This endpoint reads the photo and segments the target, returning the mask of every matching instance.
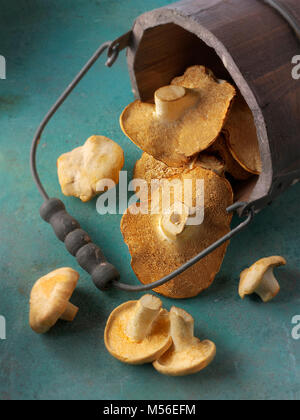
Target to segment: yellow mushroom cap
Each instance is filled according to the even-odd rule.
[[[169,334],[170,325],[168,312],[161,308],[161,301],[157,297],[150,295],[145,295],[138,301],[131,301],[124,303],[115,309],[109,317],[106,326],[104,336],[105,345],[110,354],[121,361],[130,364],[136,364],[151,363],[162,355],[172,344],[172,340]]]
[[[256,128],[255,125],[253,115],[244,98],[240,95],[238,95],[232,106],[227,120],[223,130],[226,135],[226,141],[234,159],[247,171],[253,174],[260,174],[262,170],[262,165]]]
[[[198,338],[194,337],[194,321],[192,317],[182,309],[174,307],[170,310],[171,326],[171,334],[173,341],[172,347],[157,360],[153,364],[154,368],[159,372],[166,375],[175,376],[183,376],[199,372],[209,365],[215,357],[216,353],[216,347],[214,343],[208,340],[200,341]]]
[[[112,140],[106,137],[94,135],[87,139],[84,145],[75,149],[68,153],[62,155],[58,158],[57,163],[58,176],[63,194],[67,196],[74,196],[80,198],[84,203],[90,200],[96,195],[102,192],[106,186],[103,183],[103,180],[111,179],[115,185],[119,180],[119,174],[124,164],[124,154],[122,148]]]
[[[231,102],[235,95],[235,88],[226,82],[220,84],[206,68],[201,66],[196,66],[188,69],[183,76],[174,80],[171,85],[160,88],[155,94],[155,104],[145,103],[138,100],[127,106],[120,117],[120,124],[124,133],[141,149],[169,166],[181,166],[187,163],[193,155],[208,148],[215,140],[223,127]],[[198,82],[197,88],[189,88],[188,81],[195,73],[197,74]]]
[[[174,270],[229,232],[232,217],[226,210],[233,202],[232,188],[226,179],[217,175],[212,171],[198,167],[167,180],[172,182],[179,181],[184,188],[185,179],[193,184],[192,196],[188,195],[187,199],[192,202],[192,206],[196,208],[199,191],[194,187],[197,180],[202,181],[204,186],[204,218],[202,223],[194,225],[187,225],[174,241],[166,236],[161,228],[162,213],[151,212],[151,208],[157,200],[157,195],[152,195],[148,203],[149,210],[147,214],[134,214],[130,207],[123,216],[121,223],[121,231],[132,258],[131,265],[141,283],[148,284],[161,278]],[[210,286],[220,269],[228,244],[225,243],[211,254],[166,284],[154,290],[171,298],[186,298],[195,296]],[[162,195],[164,187],[157,190],[157,194]],[[176,198],[174,193],[171,204],[174,204]],[[186,203],[189,208],[191,203]]]
[[[274,267],[285,265],[286,261],[283,257],[279,256],[270,256],[272,257],[263,258],[256,262],[249,268],[244,270],[241,274],[240,279],[239,290],[239,294],[242,299],[247,295],[257,293],[265,303],[274,298],[280,291],[280,287],[278,282],[274,276],[273,271]]]
[[[72,321],[75,317],[78,311],[78,308],[70,303],[69,301],[77,284],[79,278],[79,274],[71,268],[65,267],[56,270],[39,279],[32,288],[30,299],[30,325],[33,330],[38,333],[45,333],[60,319],[68,321]]]

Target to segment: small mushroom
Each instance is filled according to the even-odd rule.
[[[162,87],[156,91],[154,96],[155,104],[145,103],[138,100],[127,106],[120,117],[120,124],[124,133],[141,149],[169,166],[178,167],[185,165],[192,159],[195,154],[208,148],[217,138],[224,124],[231,102],[235,95],[235,88],[228,83],[219,84],[212,74],[204,66],[196,66],[188,69],[183,76],[174,80],[171,85]],[[197,76],[198,84],[196,89],[188,87],[188,80]]]
[[[170,325],[168,312],[162,309],[162,303],[160,299],[152,295],[147,294],[137,301],[130,301],[123,304],[116,308],[111,314],[107,322],[104,335],[105,345],[110,354],[121,361],[130,364],[137,364],[150,363],[158,358],[171,346],[172,342],[169,332]]]
[[[50,328],[54,326],[59,319],[67,321],[73,321],[79,309],[69,301],[77,284],[79,278],[79,274],[71,268],[66,267],[55,270],[38,280],[32,288],[30,299],[30,327],[37,333],[46,333]]]
[[[171,330],[171,335],[173,342],[172,347],[157,360],[153,364],[154,368],[159,372],[166,375],[175,376],[183,376],[199,372],[209,365],[215,357],[216,353],[216,347],[214,343],[208,340],[202,341],[195,337],[194,336],[194,321],[193,317],[182,309],[176,307],[172,307],[170,312]]]
[[[239,94],[233,103],[227,121],[223,128],[228,146],[234,159],[247,171],[257,175],[261,173],[262,169],[262,165],[256,128],[254,121],[253,115],[249,107],[243,97]]]
[[[244,270],[241,274],[240,279],[239,290],[239,294],[242,299],[244,299],[245,295],[249,295],[255,293],[259,295],[263,301],[263,302],[267,302],[271,300],[278,294],[280,290],[280,286],[274,275],[273,271],[275,267],[281,266],[286,264],[286,260],[280,256],[274,256],[270,257],[261,259],[255,263],[249,268]]]
[[[84,145],[75,149],[68,153],[64,154],[59,157],[57,162],[58,176],[63,194],[67,196],[74,196],[79,198],[84,202],[88,201],[98,194],[104,191],[107,186],[106,181],[108,179],[112,180],[115,185],[119,180],[119,174],[124,164],[124,154],[122,148],[112,140],[103,136],[92,136],[86,140]]]
[[[147,212],[136,212],[135,206],[128,208],[121,221],[121,231],[132,258],[131,263],[133,269],[141,283],[148,284],[169,274],[220,238],[229,232],[232,215],[227,212],[226,208],[233,203],[233,193],[229,182],[223,177],[218,176],[212,171],[197,167],[191,170],[163,180],[161,187],[156,190],[145,204],[149,207]],[[194,297],[210,286],[220,269],[229,241],[178,276],[167,283],[155,289],[155,291],[171,298],[185,298]],[[174,189],[174,194],[170,198],[170,202],[162,205],[163,197],[169,195],[167,184],[182,186],[182,188]],[[195,219],[193,223],[186,224],[187,213],[193,219],[195,211],[199,213],[203,211],[204,218]],[[197,180],[202,181],[203,188],[197,189]],[[192,185],[192,188],[185,189],[185,184]]]

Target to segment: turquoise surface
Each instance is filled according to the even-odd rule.
[[[300,185],[296,185],[256,217],[251,227],[232,241],[221,271],[212,287],[195,299],[175,302],[194,316],[196,336],[213,340],[217,346],[217,357],[213,364],[199,374],[190,377],[172,378],[160,375],[149,365],[136,367],[123,364],[112,358],[104,348],[103,333],[106,320],[112,309],[126,300],[138,298],[140,294],[128,294],[114,290],[104,293],[97,291],[84,271],[80,269],[81,279],[71,301],[81,308],[74,323],[60,323],[47,334],[39,337],[28,326],[28,303],[31,287],[39,277],[61,266],[78,267],[73,259],[56,239],[50,227],[39,218],[40,197],[30,176],[28,161],[31,140],[41,119],[76,73],[101,43],[121,35],[131,27],[135,17],[143,12],[170,3],[162,0],[109,1],[83,0],[11,0],[1,4],[0,23],[0,54],[7,59],[7,80],[0,80],[0,314],[6,318],[6,340],[0,340],[0,399],[289,399],[300,399],[300,341],[292,338],[292,318],[300,313],[300,247],[299,200]],[[118,121],[122,108],[132,100],[132,95],[125,56],[123,52],[112,69],[105,68],[103,59],[99,61],[50,123],[41,142],[38,159],[41,176],[51,196],[62,198],[71,212],[104,250],[107,257],[122,272],[122,280],[133,284],[137,281],[130,267],[130,257],[119,230],[120,215],[98,216],[95,201],[85,204],[76,199],[63,197],[57,181],[56,160],[59,155],[80,144],[92,134],[103,134],[119,142],[125,152],[125,169],[131,174],[134,163],[141,153],[121,132]],[[275,254],[284,255],[289,264],[276,273],[283,289],[274,301],[265,305],[253,296],[241,302],[237,292],[240,271],[259,258]],[[163,298],[164,305],[169,309],[174,301]]]

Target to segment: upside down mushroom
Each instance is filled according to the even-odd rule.
[[[278,267],[286,264],[286,260],[280,256],[274,256],[261,259],[255,263],[249,268],[244,270],[241,274],[240,279],[239,290],[239,294],[242,299],[247,295],[255,293],[259,295],[263,302],[268,302],[274,298],[278,294],[280,290],[280,286],[277,280],[274,275],[273,271],[275,267]]]
[[[226,143],[221,135],[212,145],[213,150],[219,152],[227,167],[226,171],[232,175],[235,179],[242,180],[247,179],[252,174],[259,174],[261,171],[261,161],[258,140],[253,116],[251,111],[241,94],[238,94],[233,100],[222,130],[226,139]],[[202,83],[201,66],[194,66],[187,70],[183,77],[178,77],[172,80],[171,84],[194,89],[199,87]],[[222,85],[227,82],[220,80],[218,82]]]
[[[79,274],[71,268],[66,267],[55,270],[39,279],[32,288],[30,299],[30,327],[37,333],[46,333],[50,328],[54,326],[59,319],[67,321],[73,321],[79,309],[69,301],[77,284],[79,278]]]
[[[198,167],[164,181],[161,188],[157,189],[147,203],[149,212],[136,212],[135,206],[130,206],[122,217],[121,226],[121,231],[132,258],[131,265],[141,283],[148,284],[161,278],[178,268],[214,242],[229,232],[232,215],[225,210],[233,203],[233,194],[231,186],[226,179],[217,175],[212,171]],[[205,258],[169,282],[154,290],[171,298],[186,298],[195,296],[210,286],[220,269],[228,244],[227,242]],[[178,186],[171,195],[170,202],[165,205],[163,197],[169,195],[169,186]]]
[[[94,196],[102,192],[106,186],[106,179],[111,179],[115,185],[119,180],[119,174],[124,164],[124,154],[122,148],[112,140],[103,136],[90,136],[83,146],[76,148],[70,152],[60,156],[57,161],[58,176],[63,194],[67,196],[74,196],[79,198],[84,202],[91,200]]]
[[[179,167],[187,163],[195,154],[208,148],[216,139],[221,131],[231,104],[236,92],[234,87],[226,82],[220,84],[208,69],[202,66],[195,66],[188,69],[183,76],[171,85],[162,87],[155,92],[155,104],[145,103],[138,100],[127,106],[120,117],[120,124],[124,133],[141,149],[169,166]],[[190,88],[183,85],[186,80],[197,76],[198,83],[197,88]]]
[[[107,322],[104,335],[105,345],[110,354],[121,361],[130,364],[137,364],[150,363],[158,358],[171,346],[172,342],[169,332],[170,325],[168,312],[162,308],[162,303],[160,299],[152,295],[147,294],[137,301],[130,301],[123,304],[116,308],[111,314]]]
[[[163,354],[160,358],[153,363],[154,368],[159,372],[166,375],[175,376],[183,376],[199,372],[208,366],[213,360],[216,354],[216,347],[214,343],[208,340],[201,341],[194,336],[194,321],[193,317],[182,309],[176,307],[172,307],[170,312],[171,334],[173,344],[168,351]]]

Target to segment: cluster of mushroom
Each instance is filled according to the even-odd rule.
[[[230,231],[231,216],[226,210],[233,202],[233,191],[230,179],[243,180],[261,172],[261,163],[255,126],[252,114],[245,101],[230,83],[216,79],[211,71],[202,66],[194,66],[187,69],[183,76],[175,78],[169,86],[162,87],[154,93],[154,104],[136,101],[126,107],[120,118],[121,127],[126,135],[145,152],[136,163],[133,178],[146,180],[146,190],[137,191],[140,198],[140,206],[148,208],[147,212],[135,212],[135,204],[128,208],[121,221],[121,230],[132,257],[132,267],[141,283],[147,284],[159,279],[173,271]],[[102,136],[92,136],[83,145],[59,157],[57,164],[59,181],[64,195],[79,197],[84,203],[109,187],[104,181],[109,179],[118,184],[120,172],[124,164],[124,154],[122,148],[112,140]],[[32,290],[30,304],[30,326],[38,333],[46,333],[59,319],[73,321],[79,309],[69,302],[79,277],[78,273],[70,268],[63,268],[54,271],[38,280]],[[212,283],[222,264],[229,243],[225,243],[205,258],[169,282],[154,291],[173,298],[189,298],[197,295]],[[175,332],[180,310],[174,308],[170,311],[172,338],[164,333],[169,322],[169,316],[154,298],[145,297],[145,301],[127,303],[116,309],[110,317],[109,326],[117,314],[126,315],[132,314],[136,307],[141,307],[133,317],[134,322],[150,326],[163,325],[162,336],[167,337],[164,346],[149,356],[159,359],[161,349],[166,357],[168,345],[172,342],[176,349],[181,348]],[[241,297],[256,292],[265,303],[277,295],[280,287],[273,274],[273,267],[287,263],[282,257],[269,257],[259,261],[241,274],[239,293]],[[147,336],[147,328],[141,330],[130,322],[130,331],[126,329],[129,338],[139,341],[139,334]],[[163,206],[163,197],[168,191],[170,182],[174,189],[167,207]],[[205,209],[198,223],[189,223],[201,209]],[[184,181],[191,181],[193,188],[186,190]],[[199,188],[196,180],[202,180],[204,189]],[[111,347],[113,341],[106,336],[106,343]],[[181,312],[180,319],[188,319]],[[156,185],[153,180],[161,181]]]
[[[189,226],[186,222],[190,208],[185,201],[195,202],[196,193],[192,192],[187,200],[180,198],[172,201],[170,207],[161,209],[159,216],[151,214],[136,214],[131,206],[121,220],[121,230],[132,257],[132,268],[141,282],[147,284],[168,274],[210,245],[229,231],[231,219],[226,210],[233,202],[233,189],[228,179],[244,180],[261,171],[261,164],[257,136],[252,114],[244,100],[228,82],[216,79],[211,71],[202,66],[194,66],[187,69],[183,76],[175,78],[169,86],[165,86],[155,91],[154,104],[136,101],[127,106],[121,115],[120,124],[123,131],[144,152],[140,160],[135,163],[134,178],[147,181],[146,187],[139,190],[137,194],[142,204],[152,208],[157,195],[164,193],[164,184],[188,178],[192,180],[202,179],[204,184],[204,218],[199,225]],[[224,245],[167,284],[154,290],[171,298],[186,298],[195,296],[208,287],[212,283],[222,264],[228,244]],[[179,215],[173,209],[181,205],[187,210]],[[167,219],[167,232],[163,228]]]
[[[114,310],[108,320],[105,332],[105,343],[109,351],[116,357],[125,362],[136,364],[157,361],[154,366],[161,371],[160,362],[169,357],[171,352],[167,352],[173,342],[176,350],[183,349],[182,341],[197,342],[193,338],[193,319],[185,312],[180,309],[173,307],[169,313],[163,310],[161,300],[151,295],[145,295],[138,302],[134,301],[127,302]],[[30,304],[30,326],[37,334],[45,333],[55,325],[59,319],[70,322],[74,320],[79,308],[69,301],[77,285],[79,277],[78,272],[67,266],[53,271],[36,281],[31,291]],[[280,286],[273,272],[274,268],[286,264],[286,260],[278,255],[259,260],[250,267],[242,272],[239,287],[239,294],[242,299],[247,295],[255,293],[259,295],[264,302],[269,302],[280,292]],[[201,342],[202,350],[207,348],[207,342]],[[171,335],[169,332],[170,326],[171,319]],[[144,348],[141,343],[145,344]]]
[[[243,98],[232,85],[225,81],[216,79],[210,70],[202,66],[192,66],[186,70],[183,76],[173,79],[170,85],[162,87],[155,92],[154,98],[155,104],[145,103],[138,100],[127,106],[121,115],[120,122],[123,132],[139,147],[145,152],[170,167],[183,168],[203,152],[216,155],[224,163],[224,170],[237,179],[245,179],[253,174],[259,174],[261,170],[261,162],[258,141],[253,116],[248,106]]]
[[[168,182],[203,179],[204,187],[204,219],[190,227],[189,221],[201,192],[197,191],[185,192],[185,197],[172,198],[166,209],[161,204],[156,215],[151,212],[136,212],[136,204],[129,207],[121,222],[121,230],[132,257],[132,267],[140,281],[147,284],[168,274],[193,257],[222,236],[229,232],[231,219],[226,210],[233,202],[233,189],[228,179],[244,180],[261,171],[260,155],[253,116],[245,101],[230,83],[216,78],[210,70],[202,66],[194,66],[187,69],[183,76],[173,79],[170,85],[162,87],[155,92],[153,104],[136,101],[127,106],[120,117],[120,125],[125,134],[144,152],[140,160],[135,163],[134,180],[145,180],[144,187],[137,192],[141,205],[152,209],[166,191]],[[62,191],[67,196],[72,195],[86,202],[109,187],[106,182],[110,178],[112,187],[118,182],[120,171],[124,164],[124,153],[120,146],[104,136],[92,136],[80,147],[59,157],[57,162],[58,176]],[[227,242],[203,260],[167,284],[155,289],[158,293],[175,298],[186,298],[195,296],[212,283],[222,264],[228,244]],[[157,188],[153,188],[153,180],[158,181]],[[178,212],[180,206],[184,211]]]
[[[216,353],[216,345],[209,340],[201,341],[194,336],[194,319],[185,311],[176,307],[171,308],[170,313],[162,308],[162,301],[158,298],[149,294],[143,296],[140,300],[126,302],[115,309],[108,319],[105,330],[105,345],[110,354],[122,362],[135,365],[147,363],[153,363],[154,369],[163,374],[173,376],[182,376],[198,372],[208,366],[214,358]]]

